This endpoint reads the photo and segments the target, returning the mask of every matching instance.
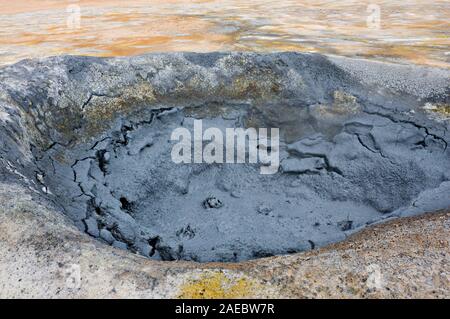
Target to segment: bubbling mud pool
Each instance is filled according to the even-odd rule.
[[[132,251],[152,259],[232,262],[313,249],[345,239],[348,235],[371,224],[391,218],[449,207],[450,173],[448,119],[429,115],[430,105],[448,105],[448,70],[416,68],[304,54],[214,54],[163,54],[124,59],[106,59],[75,57],[62,57],[36,61],[26,61],[0,71],[4,103],[17,107],[4,107],[3,144],[1,160],[5,163],[5,176],[17,175],[43,198],[62,211],[83,231],[106,244]],[[195,120],[200,119],[204,128],[280,128],[279,171],[270,175],[260,174],[261,163],[222,164],[176,164],[170,155],[175,142],[170,134],[180,126],[192,132]],[[401,77],[414,75],[418,83]],[[372,72],[371,83],[366,82],[367,72]],[[29,147],[29,161],[23,160]]]

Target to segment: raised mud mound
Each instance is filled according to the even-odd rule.
[[[80,229],[108,244],[137,252],[150,258],[168,260],[181,259],[199,261],[235,261],[307,250],[344,239],[348,234],[369,225],[389,218],[421,213],[450,207],[450,167],[449,132],[450,72],[446,70],[378,63],[305,54],[214,54],[164,54],[118,59],[64,57],[25,61],[0,70],[0,181],[27,185],[37,200],[48,202],[70,218]],[[260,164],[176,164],[170,159],[174,142],[169,139],[174,129],[184,127],[191,130],[196,119],[201,119],[205,128],[280,128],[280,166],[277,174],[260,175]]]

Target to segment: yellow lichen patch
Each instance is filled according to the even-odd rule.
[[[346,116],[358,113],[360,109],[360,106],[358,102],[356,97],[350,94],[343,91],[335,91],[333,95],[333,104],[319,104],[314,106],[312,112],[322,119],[333,118],[337,116]]]
[[[448,104],[444,105],[441,105],[443,106],[437,108],[436,112],[437,112],[446,116],[450,116],[450,105]]]
[[[253,280],[246,277],[233,275],[227,275],[222,272],[212,272],[210,273],[201,274],[199,278],[191,280],[182,286],[181,291],[178,297],[180,298],[195,299],[210,299],[233,298],[248,298],[252,296],[255,289],[258,289],[259,284]]]
[[[149,84],[141,84],[139,85],[124,89],[116,98],[95,97],[92,99],[91,106],[87,107],[85,117],[87,121],[86,131],[89,137],[98,133],[120,114],[126,114],[134,110],[139,105],[154,103],[156,100],[153,89]]]
[[[335,91],[333,97],[334,97],[333,110],[334,112],[342,114],[353,113],[357,112],[359,109],[359,105],[357,102],[357,98],[354,96],[348,93],[341,91]]]
[[[262,73],[253,75],[254,74],[247,74],[239,76],[233,79],[233,84],[227,89],[231,90],[226,94],[236,98],[246,98],[265,99],[269,99],[277,96],[281,90],[281,86],[276,76],[270,72],[266,74]]]
[[[143,82],[136,85],[120,87],[116,89],[115,97],[109,96],[92,96],[88,104],[84,106],[84,110],[79,111],[78,106],[61,108],[53,112],[54,116],[54,123],[51,124],[66,139],[75,143],[79,143],[100,133],[105,129],[120,115],[127,115],[141,107],[146,107],[155,103],[156,99],[153,88],[150,84]]]
[[[430,103],[426,103],[423,107],[424,110],[432,114],[436,117],[436,116],[440,119],[450,119],[450,104],[440,103],[433,103],[435,104]]]

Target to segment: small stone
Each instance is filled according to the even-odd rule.
[[[268,215],[273,211],[273,208],[263,204],[262,204],[258,206],[257,211],[259,213],[267,216]]]
[[[208,209],[211,208],[217,209],[223,206],[223,204],[220,200],[215,197],[208,197],[203,203],[204,208]]]
[[[343,231],[347,231],[351,229],[352,229],[353,223],[354,222],[350,220],[347,220],[339,222],[338,221],[337,226]]]
[[[37,173],[36,175],[36,179],[42,184],[44,184],[44,175],[40,173]]]
[[[177,237],[184,237],[190,239],[194,238],[195,236],[195,230],[191,228],[190,224],[189,226],[188,224],[187,227],[181,229],[176,232]]]

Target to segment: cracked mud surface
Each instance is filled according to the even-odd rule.
[[[447,208],[450,204],[450,161],[448,119],[436,112],[431,117],[425,104],[448,105],[449,72],[430,68],[410,68],[387,65],[337,60],[314,55],[278,54],[271,55],[245,54],[173,54],[121,59],[63,58],[23,63],[1,70],[2,113],[2,178],[7,181],[18,180],[29,185],[39,198],[44,198],[61,210],[82,230],[108,244],[135,252],[156,260],[238,261],[312,249],[345,239],[348,235],[368,225],[391,218]],[[180,125],[191,130],[194,119],[202,119],[204,127],[280,127],[280,171],[273,175],[260,175],[257,164],[176,164],[171,161],[171,132]],[[360,72],[372,73],[371,79],[364,79]],[[414,80],[404,80],[404,73]],[[392,72],[387,83],[386,72]]]

